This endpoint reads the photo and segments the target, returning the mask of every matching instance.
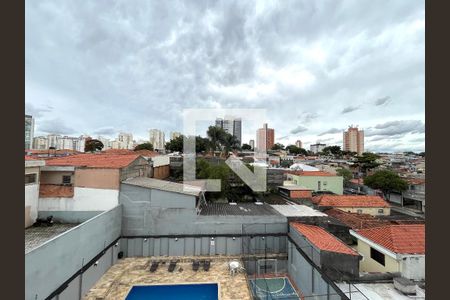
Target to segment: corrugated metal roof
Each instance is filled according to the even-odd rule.
[[[151,178],[143,177],[136,177],[122,181],[122,183],[146,188],[155,189],[171,192],[179,193],[189,195],[198,196],[203,190],[199,187],[193,186],[191,185],[173,182]]]

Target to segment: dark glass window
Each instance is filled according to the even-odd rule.
[[[25,174],[25,184],[36,183],[36,174],[34,173],[32,174]]]
[[[370,248],[370,257],[374,260],[381,264],[381,265],[385,266],[385,255],[373,248]]]
[[[65,175],[64,175],[62,179],[64,185],[65,184],[70,184],[71,182],[71,176]]]

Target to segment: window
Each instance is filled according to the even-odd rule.
[[[362,214],[363,210],[362,212],[362,209],[358,209],[357,212],[358,214]]]
[[[374,260],[381,264],[381,265],[385,266],[385,255],[373,248],[370,248],[370,257]]]
[[[64,184],[70,184],[71,182],[71,176],[69,175],[64,175],[62,178],[63,185]]]
[[[324,181],[323,184],[325,186],[327,186],[327,181]]]
[[[318,190],[321,190],[321,181],[318,181]]]
[[[384,209],[378,209],[378,213],[382,214],[383,212],[384,214]]]
[[[37,183],[36,182],[36,173],[31,173],[33,174],[25,174],[25,184]]]

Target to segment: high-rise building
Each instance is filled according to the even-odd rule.
[[[47,137],[43,136],[38,136],[40,137],[35,137],[33,140],[33,149],[40,150],[44,150],[48,149],[48,141]]]
[[[268,128],[268,124],[264,122],[263,127],[264,128],[260,128],[257,130],[256,137],[256,147],[258,151],[263,152],[267,150],[270,150],[274,144],[275,139],[273,138],[275,137],[274,133],[274,129],[270,128]]]
[[[164,132],[160,130],[156,129],[153,129],[149,130],[149,140],[155,150],[164,150],[165,148],[165,139]]]
[[[181,133],[179,132],[171,132],[170,135],[170,139],[172,140],[176,139],[176,138],[181,136]]]
[[[218,127],[223,128],[225,132],[226,132],[236,137],[236,138],[239,142],[240,146],[242,142],[242,119],[240,118],[236,118],[227,116],[223,119],[221,118],[217,118],[215,122],[215,126]]]
[[[303,147],[301,140],[297,140],[295,143],[295,145],[299,148],[303,148],[302,145]]]
[[[343,151],[349,151],[358,153],[359,155],[363,153],[364,151],[364,132],[363,130],[359,130],[357,126],[355,128],[352,124],[351,126],[349,126],[348,130],[343,133]]]
[[[31,149],[33,148],[34,128],[34,118],[30,115],[25,115],[25,149]]]
[[[252,150],[254,150],[255,146],[255,140],[251,139],[249,142],[250,147],[251,145]]]
[[[130,133],[126,133],[123,132],[119,133],[117,140],[118,141],[120,145],[120,149],[133,149],[133,135]]]
[[[317,143],[315,144],[311,144],[310,147],[310,151],[314,153],[315,154],[320,153],[318,152],[322,152],[322,151],[326,146],[326,144]]]
[[[47,135],[48,142],[48,146],[49,148],[53,148],[58,149],[59,144],[59,140],[61,137],[61,135],[55,134],[51,134]]]

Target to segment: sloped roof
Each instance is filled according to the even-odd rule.
[[[96,154],[91,153],[87,154],[81,154],[54,158],[50,158],[46,160],[46,166],[71,166],[80,167],[101,168],[118,169],[126,167],[136,160],[140,155],[138,154],[130,154],[126,155],[122,154],[108,154],[100,153]]]
[[[320,176],[333,177],[338,176],[331,173],[323,171],[311,171],[293,170],[287,170],[285,173],[301,176]]]
[[[180,183],[173,182],[169,181],[152,178],[142,177],[135,177],[137,178],[132,178],[122,181],[122,183],[147,188],[160,190],[196,196],[200,195],[202,188],[196,186]]]
[[[322,228],[318,226],[304,224],[296,222],[291,222],[290,225],[297,231],[301,234],[314,245],[321,250],[325,251],[334,252],[345,254],[358,256],[359,254],[344,243],[336,237],[328,232]]]
[[[379,196],[365,195],[325,195],[327,194],[313,197],[312,202],[320,206],[341,207],[391,207],[384,199]]]
[[[389,225],[366,229],[356,230],[356,233],[393,252],[403,254],[425,254],[425,224],[409,224],[407,225]]]

